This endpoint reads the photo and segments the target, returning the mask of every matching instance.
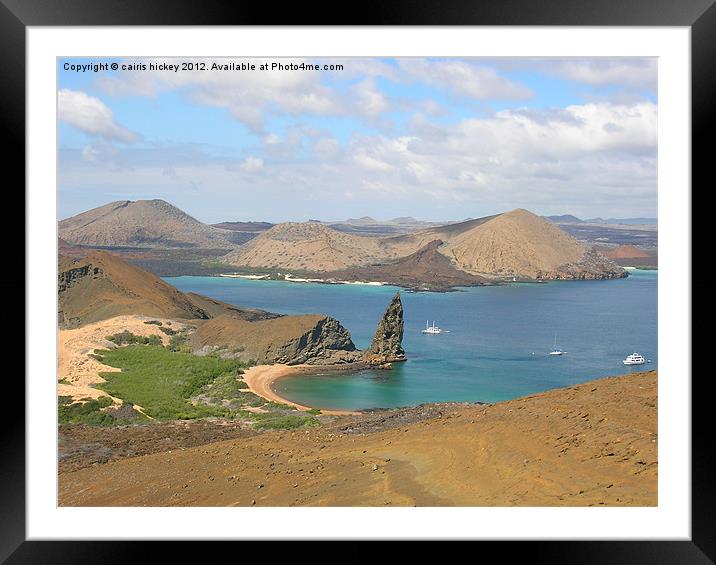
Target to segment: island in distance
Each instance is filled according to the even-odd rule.
[[[300,223],[234,222],[206,225],[163,200],[117,201],[59,221],[59,235],[64,245],[81,249],[103,249],[120,253],[126,259],[161,276],[185,274],[239,274],[321,282],[372,282],[392,284],[409,289],[443,291],[459,286],[472,286],[513,281],[567,280],[620,278],[627,275],[626,271],[608,256],[612,248],[596,241],[579,240],[562,229],[561,225],[522,209],[482,218],[436,225],[408,218],[398,219],[391,224],[401,231],[397,235],[372,232],[359,233],[344,226],[375,226],[369,219],[353,220],[341,224],[312,221]]]

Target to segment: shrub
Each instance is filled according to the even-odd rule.
[[[187,336],[182,334],[177,334],[170,337],[168,346],[169,350],[175,352],[179,352],[190,353],[190,347]]]
[[[126,347],[102,351],[103,363],[123,370],[119,372],[104,372],[99,374],[107,381],[96,386],[117,398],[142,406],[146,414],[159,420],[184,419],[192,419],[210,416],[230,417],[229,410],[223,406],[193,405],[189,400],[217,378],[228,379],[227,375],[236,380],[236,374],[244,367],[239,361],[197,356],[186,353],[173,352],[166,348],[152,345],[144,346],[133,345]]]
[[[113,404],[113,400],[108,397],[101,397],[97,399],[87,399],[70,405],[71,397],[61,396],[58,399],[58,419],[59,423],[81,423],[100,426],[114,424],[114,419],[111,415],[101,410]]]
[[[267,414],[268,415],[260,415],[260,416],[254,427],[257,429],[294,429],[304,427],[313,427],[321,425],[315,417],[306,417],[294,415],[281,415],[279,416]]]
[[[147,345],[161,345],[161,339],[158,335],[142,336],[138,336],[126,330],[120,333],[108,336],[104,338],[118,345],[132,345],[136,344]]]

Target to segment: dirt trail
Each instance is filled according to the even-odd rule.
[[[318,429],[273,432],[186,449],[131,458],[60,475],[59,504],[65,506],[127,505],[170,506],[513,506],[655,506],[657,502],[657,375],[654,371],[608,378],[488,406],[451,406],[436,417],[371,433],[361,426],[361,418],[353,416]]]

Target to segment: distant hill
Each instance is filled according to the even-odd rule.
[[[250,221],[248,222],[223,222],[215,224],[211,224],[211,226],[216,228],[234,231],[247,232],[254,232],[259,233],[268,230],[276,224],[265,222]]]
[[[240,248],[226,255],[224,261],[231,265],[250,267],[276,268],[311,271],[331,271],[355,265],[365,264],[383,256],[378,238],[359,236],[340,232],[316,222],[300,223],[289,222],[276,225],[250,241]]]
[[[554,223],[582,223],[584,221],[572,215],[558,215],[556,216],[545,216],[546,219]]]
[[[395,237],[366,237],[342,233],[317,223],[290,223],[277,225],[226,256],[227,263],[237,266],[317,271],[325,273],[385,263],[407,257],[437,240],[442,242],[434,251],[446,256],[455,268],[473,275],[493,277],[564,278],[605,278],[625,275],[623,270],[597,252],[587,254],[587,249],[575,239],[550,222],[526,210],[519,209],[502,214],[417,231]],[[416,265],[412,260],[402,265],[410,272]],[[360,270],[361,278],[371,272],[377,274],[376,269]],[[425,278],[430,279],[426,271]]]
[[[653,225],[657,224],[657,219],[653,218],[610,218],[606,219],[600,218],[591,218],[583,220],[573,215],[565,214],[567,215],[562,215],[544,216],[544,218],[554,223],[561,224],[587,224],[610,225]]]
[[[544,219],[526,210],[518,209],[488,219],[480,223],[476,220],[464,223],[475,226],[451,237],[441,251],[452,259],[458,267],[471,273],[507,276],[525,276],[533,278],[555,278],[558,270],[561,266],[578,262],[585,253],[585,248],[575,239]],[[456,224],[450,227],[455,230],[464,224]]]
[[[584,223],[614,225],[656,225],[659,221],[655,218],[610,218],[606,219],[598,218],[593,218],[585,220]]]
[[[70,244],[99,247],[191,248],[230,248],[234,246],[230,241],[233,235],[231,231],[216,228],[204,224],[163,200],[148,200],[128,201],[124,200],[110,203],[66,219],[59,222],[59,236]]]
[[[607,250],[603,250],[602,253],[607,257],[611,259],[620,259],[643,258],[651,257],[650,254],[632,245],[620,245],[620,246]]]

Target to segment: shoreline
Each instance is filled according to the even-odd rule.
[[[257,365],[244,370],[243,378],[251,392],[269,401],[290,405],[301,411],[307,411],[315,408],[299,404],[281,396],[273,390],[272,384],[283,378],[316,372],[320,367],[305,364],[297,365],[274,364],[270,365]],[[343,410],[335,410],[318,408],[324,415],[360,415],[362,412]],[[326,366],[319,369],[326,369]]]

